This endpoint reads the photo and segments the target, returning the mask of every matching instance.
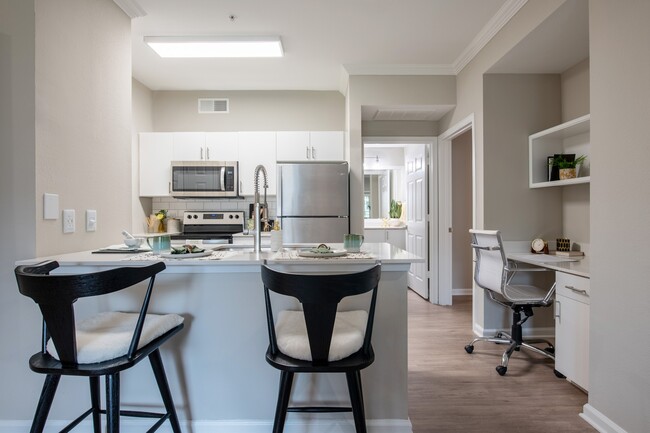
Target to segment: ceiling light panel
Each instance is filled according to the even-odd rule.
[[[159,56],[166,58],[246,58],[283,57],[283,50],[280,38],[276,36],[220,36],[198,37],[173,37],[158,36],[154,37],[144,37],[144,42],[150,46]]]

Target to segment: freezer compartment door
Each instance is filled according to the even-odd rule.
[[[282,235],[284,244],[299,243],[342,243],[344,235],[349,233],[349,218],[281,218]]]
[[[342,163],[318,163],[298,164],[287,163],[278,165],[278,216],[349,216],[349,184],[348,163]]]

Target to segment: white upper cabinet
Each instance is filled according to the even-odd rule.
[[[238,132],[207,132],[205,138],[205,155],[207,160],[222,161],[237,161],[238,157]]]
[[[590,115],[586,115],[529,136],[529,188],[537,188],[548,187],[586,183],[590,183],[590,177]],[[579,166],[576,178],[563,180],[550,180],[549,158],[557,154],[574,154],[576,158],[582,155],[587,156],[586,162]]]
[[[311,158],[313,160],[328,161],[339,161],[344,160],[345,148],[344,135],[343,131],[312,131],[310,134]]]
[[[254,172],[257,165],[262,165],[266,168],[268,186],[267,195],[276,195],[276,132],[238,132],[238,151],[240,190],[240,195],[250,196],[254,194]],[[263,183],[263,176],[260,175],[259,190],[260,194],[264,194]]]
[[[344,160],[344,135],[342,131],[279,131],[277,134],[277,161],[340,161]]]
[[[139,195],[144,197],[163,196],[169,196],[170,181],[171,171],[170,164],[172,160],[173,137],[173,133],[139,133]]]
[[[206,133],[202,132],[173,132],[173,161],[200,161],[206,159],[205,142]]]

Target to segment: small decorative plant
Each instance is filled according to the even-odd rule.
[[[587,157],[586,155],[582,155],[578,157],[573,160],[569,160],[565,158],[561,155],[553,159],[551,165],[559,168],[560,169],[574,169],[578,166],[584,163]]]
[[[389,217],[392,218],[400,218],[402,213],[402,203],[391,199],[390,207],[389,212]]]

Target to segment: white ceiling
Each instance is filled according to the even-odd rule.
[[[132,19],[133,76],[152,90],[344,90],[347,74],[456,74],[527,0],[518,0],[190,0],[114,0],[133,16],[145,12],[144,16]],[[276,59],[162,59],[143,43],[143,36],[176,36],[181,35],[278,35],[282,40],[286,57]]]

